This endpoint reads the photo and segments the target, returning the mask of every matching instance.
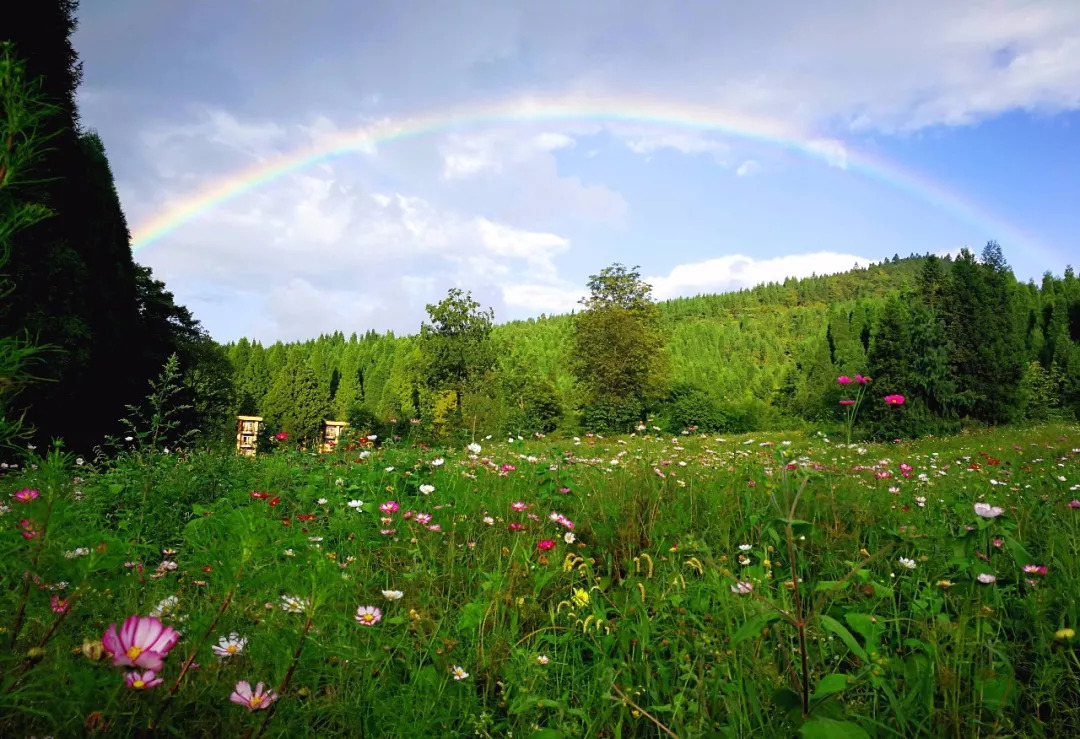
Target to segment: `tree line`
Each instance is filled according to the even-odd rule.
[[[913,255],[835,275],[786,280],[736,292],[655,302],[637,270],[616,264],[591,277],[580,312],[495,325],[493,316],[458,288],[428,309],[429,317],[417,335],[335,333],[304,342],[264,345],[246,339],[227,345],[241,412],[258,414],[296,438],[314,435],[322,418],[334,417],[364,429],[400,434],[418,428],[439,437],[477,433],[527,434],[566,430],[631,430],[642,424],[674,431],[732,432],[841,424],[844,388],[833,381],[838,375],[870,375],[874,398],[897,392],[907,398],[903,413],[887,413],[884,403],[869,403],[861,417],[862,434],[881,438],[953,431],[967,424],[992,424],[1076,417],[1080,409],[1080,285],[1070,267],[1060,279],[1047,273],[1040,284],[1018,282],[993,241],[978,256],[966,249],[957,258]]]

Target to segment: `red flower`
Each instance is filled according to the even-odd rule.
[[[274,498],[269,501],[269,505],[272,506],[277,506],[280,502],[280,498],[276,496]]]
[[[555,547],[555,541],[550,539],[540,540],[537,544],[537,548],[541,551],[549,551]]]
[[[296,518],[300,521],[310,521],[315,520],[317,514],[299,514]]]
[[[268,493],[263,492],[259,491],[253,491],[250,493],[250,497],[258,499],[264,499],[270,497]]]

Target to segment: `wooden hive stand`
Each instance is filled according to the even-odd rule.
[[[236,447],[238,453],[247,456],[255,456],[257,448],[258,436],[263,424],[263,417],[251,416],[237,415],[237,424]]]
[[[343,430],[349,426],[348,422],[342,421],[324,420],[321,434],[319,447],[320,453],[325,453],[333,451],[336,449],[338,439]]]

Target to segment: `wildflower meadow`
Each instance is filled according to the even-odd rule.
[[[1080,435],[1074,426],[1046,426],[1035,430],[985,431],[944,439],[858,445],[819,435],[779,434],[721,437],[640,430],[632,435],[480,440],[457,448],[356,436],[329,455],[280,448],[249,458],[226,453],[132,450],[96,462],[49,449],[5,470],[2,537],[3,602],[0,731],[4,736],[149,735],[208,736],[802,736],[806,737],[1075,736],[1080,728],[1080,664],[1076,636],[1080,573]]]

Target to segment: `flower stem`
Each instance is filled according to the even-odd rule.
[[[283,696],[288,688],[302,652],[306,640],[306,636],[311,627],[312,623],[311,617],[308,616],[301,634],[300,639],[292,660],[285,677],[277,692],[279,697]],[[276,709],[277,701],[271,704],[261,725],[254,739],[260,739],[264,733]]]

